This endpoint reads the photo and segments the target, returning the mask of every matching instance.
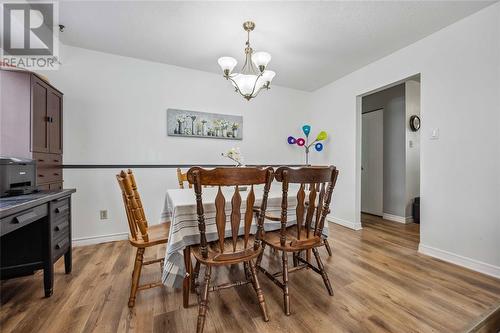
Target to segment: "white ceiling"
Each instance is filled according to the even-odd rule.
[[[307,91],[312,91],[384,56],[389,54],[489,5],[493,1],[396,1],[334,2],[316,1],[294,2],[174,2],[114,1],[98,2],[73,1],[60,3],[60,23],[67,26],[61,38],[64,44],[206,71],[220,73],[217,57],[228,55],[235,57],[241,66],[246,35],[241,26],[243,22],[250,19],[256,23],[256,29],[251,35],[251,42],[255,50],[265,50],[273,56],[269,68],[277,72],[274,84]]]

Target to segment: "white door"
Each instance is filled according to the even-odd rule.
[[[362,167],[361,176],[361,211],[366,213],[383,216],[383,109],[362,114],[362,159],[361,163]]]

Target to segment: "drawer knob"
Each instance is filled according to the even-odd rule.
[[[56,244],[55,249],[59,250],[60,249],[62,248],[67,244],[68,240],[66,239]]]
[[[67,211],[69,208],[69,206],[67,205],[63,205],[65,206],[57,207],[55,210],[57,214],[63,213]]]
[[[56,213],[58,214],[68,211],[69,207],[68,205],[63,205],[65,206],[57,207],[55,210]]]
[[[54,229],[57,233],[58,232],[62,230],[68,226],[68,222],[67,221],[63,223],[54,227]]]

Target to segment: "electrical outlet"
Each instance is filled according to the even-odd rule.
[[[100,210],[100,219],[103,220],[108,219],[108,211],[106,210]]]

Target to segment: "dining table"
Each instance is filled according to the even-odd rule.
[[[183,288],[184,296],[184,308],[188,305],[190,283],[190,276],[192,272],[191,251],[189,247],[200,244],[195,194],[193,188],[180,189],[167,189],[160,223],[171,221],[163,268],[162,281],[165,286],[173,288]],[[215,199],[218,189],[217,187],[206,187],[202,189],[203,206],[205,215],[206,231],[207,242],[218,240],[218,235],[215,220]],[[279,217],[281,213],[282,190],[280,185],[271,187],[268,196],[266,215]],[[296,213],[298,185],[290,185],[288,192],[287,227],[296,224]],[[230,216],[231,210],[230,200],[235,189],[234,187],[220,187],[226,199],[226,216]],[[240,186],[239,189],[242,201],[241,207],[242,217],[244,217],[246,198],[251,186],[245,187]],[[254,206],[260,207],[263,195],[263,186],[254,186],[255,200]],[[265,220],[264,225],[264,231],[278,230],[281,226],[280,222]],[[227,223],[225,237],[231,237],[230,223]],[[255,216],[251,228],[251,233],[255,233],[257,229]],[[323,228],[323,236],[328,237],[328,222]],[[243,227],[244,223],[240,223],[239,233],[243,235]]]

